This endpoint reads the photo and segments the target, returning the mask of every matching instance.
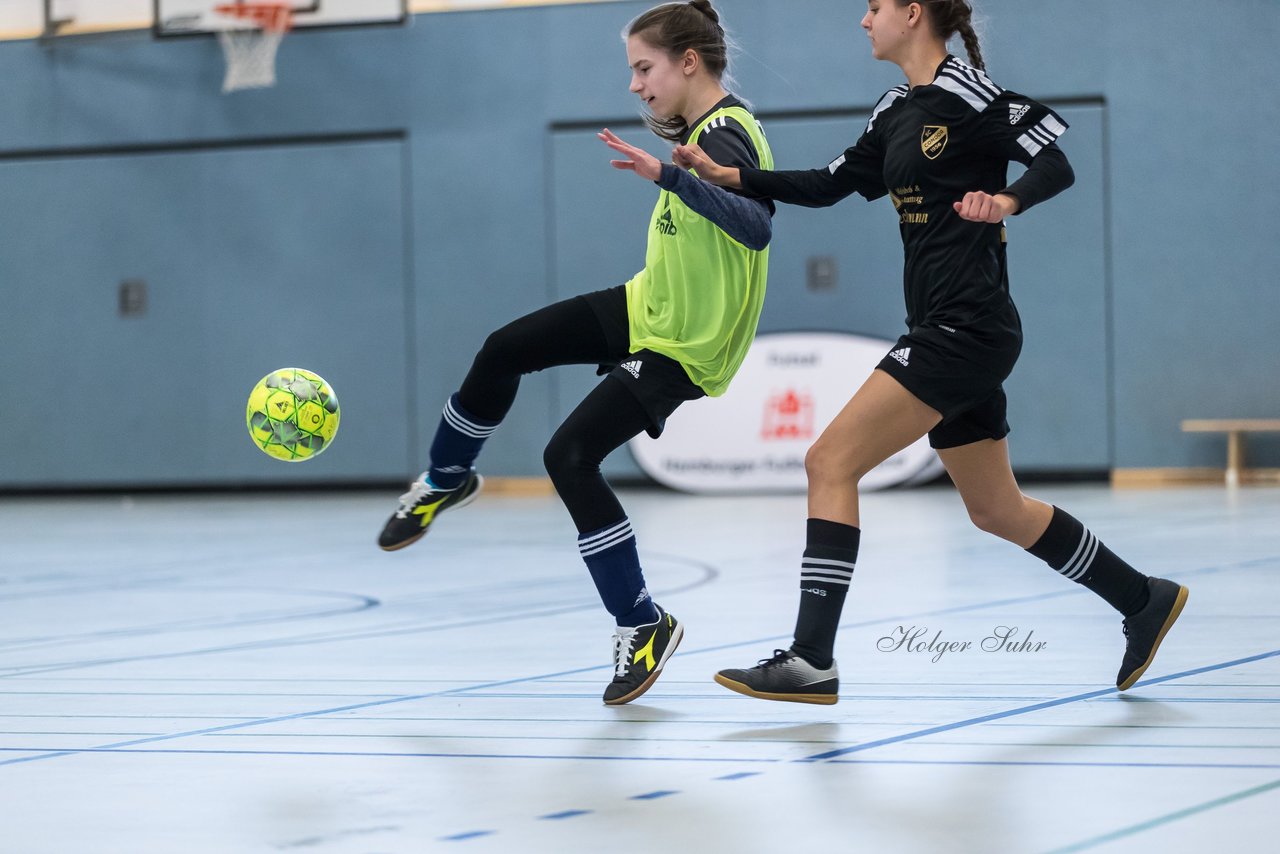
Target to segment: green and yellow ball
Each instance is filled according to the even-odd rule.
[[[315,457],[328,448],[337,433],[340,417],[338,400],[333,390],[323,378],[313,372],[296,368],[286,368],[271,372],[255,385],[250,394],[246,411],[246,423],[252,439],[260,450],[277,459],[291,462],[304,461]]]

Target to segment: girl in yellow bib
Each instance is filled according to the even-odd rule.
[[[645,268],[624,285],[578,296],[532,312],[489,335],[460,388],[447,402],[430,451],[430,468],[412,484],[378,538],[383,550],[397,550],[421,539],[437,514],[472,502],[483,484],[473,465],[485,440],[495,431],[511,407],[522,375],[557,365],[598,364],[607,375],[556,430],[543,455],[546,467],[577,528],[579,549],[606,607],[615,619],[613,678],[603,694],[606,704],[627,703],[650,688],[681,639],[684,626],[654,602],[648,593],[629,519],[599,470],[607,454],[643,431],[657,438],[668,416],[684,401],[723,394],[755,336],[765,291],[773,203],[748,193],[716,187],[625,142],[606,128],[598,137],[620,156],[611,165],[657,183],[661,189],[649,226]],[[626,44],[632,91],[643,101],[648,127],[671,144],[695,143],[718,161],[745,168],[772,169],[772,158],[762,130],[745,105],[725,89],[728,47],[718,14],[708,0],[662,4],[639,16],[628,26]]]

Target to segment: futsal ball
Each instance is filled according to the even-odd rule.
[[[255,385],[249,397],[246,413],[247,426],[253,441],[264,453],[281,460],[292,462],[308,460],[322,453],[332,442],[338,429],[340,417],[338,399],[327,382],[316,373],[296,368],[287,368],[271,372]]]

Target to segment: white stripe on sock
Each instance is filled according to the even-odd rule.
[[[602,541],[593,546],[588,547],[580,546],[580,554],[583,558],[600,553],[617,545],[630,541],[634,542],[634,536],[628,531],[617,534],[613,539]]]
[[[1097,550],[1098,542],[1096,537],[1085,527],[1081,540],[1072,558],[1058,571],[1069,579],[1075,580],[1079,577],[1089,568]]]
[[[629,534],[631,531],[628,517],[609,527],[593,533],[579,536],[579,546],[589,546],[603,538],[610,538],[618,532],[623,531]]]
[[[841,561],[837,560],[811,557],[802,557],[802,567],[807,567],[811,566],[820,567],[833,567],[845,570],[851,573],[856,567],[855,562]]]
[[[593,534],[580,536],[578,543],[580,554],[584,558],[608,549],[634,537],[628,517],[607,528]]]
[[[443,411],[443,417],[452,427],[465,435],[475,438],[487,438],[496,430],[498,425],[484,426],[471,421],[456,410],[450,398]]]
[[[1077,570],[1066,576],[1071,580],[1076,581],[1083,577],[1090,568],[1099,547],[1099,541],[1091,533],[1090,537],[1091,541],[1089,550],[1081,561]]]
[[[847,586],[851,586],[852,577],[844,578],[801,572],[800,579],[802,586],[807,582],[817,582]]]

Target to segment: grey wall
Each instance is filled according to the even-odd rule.
[[[210,38],[155,40],[140,32],[62,42],[0,42],[0,487],[382,480],[418,471],[443,398],[457,386],[484,334],[548,300],[620,282],[641,266],[652,187],[613,170],[591,130],[606,123],[658,154],[663,146],[638,125],[619,30],[648,4],[627,2],[417,16],[410,27],[297,32],[281,47],[277,88],[221,96],[222,55]],[[1010,223],[1013,286],[1029,339],[1011,385],[1014,465],[1022,471],[1221,464],[1222,440],[1180,434],[1182,417],[1277,416],[1277,210],[1274,134],[1280,127],[1280,102],[1270,90],[1280,11],[1274,0],[1225,0],[1212,11],[1190,0],[1036,3],[984,0],[986,61],[996,82],[1055,105],[1073,126],[1062,142],[1079,176],[1068,194]],[[720,0],[743,49],[736,66],[739,89],[763,115],[780,169],[819,166],[852,142],[879,93],[898,82],[898,69],[872,60],[857,24],[861,6],[835,0]],[[841,328],[893,338],[901,328],[900,249],[888,204],[851,200],[827,212],[783,208],[778,215],[764,329]],[[250,386],[270,368],[313,368],[337,387],[344,415],[339,442],[303,467],[267,460],[246,441],[240,408]],[[594,377],[583,367],[527,377],[509,424],[486,449],[486,471],[514,475],[539,474],[542,443]],[[143,318],[116,316],[116,286],[127,277],[147,280],[153,302]],[[841,274],[835,292],[804,291],[805,258],[834,255]],[[1277,465],[1280,443],[1254,442],[1255,461]],[[623,453],[610,471],[636,471]]]

